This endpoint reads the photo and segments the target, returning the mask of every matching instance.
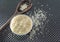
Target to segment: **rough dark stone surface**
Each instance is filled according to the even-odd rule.
[[[16,36],[16,35],[12,34],[12,32],[10,30],[9,26],[7,26],[5,30],[3,30],[0,32],[0,42],[28,42],[29,41],[29,42],[60,42],[60,0],[32,0],[33,6],[32,9],[30,10],[31,11],[33,12],[33,9],[34,7],[40,8],[48,12],[47,16],[49,20],[48,25],[45,27],[48,28],[49,31],[47,34],[44,38],[41,37],[41,35],[35,35],[38,36],[38,39],[31,40],[27,39],[28,38],[28,34],[27,37],[26,36],[24,37],[24,36],[22,36],[20,37],[20,36]],[[0,0],[0,26],[2,26],[10,17],[13,14],[18,3],[20,0]],[[38,3],[39,5],[37,5],[37,2],[40,2]],[[49,8],[51,8],[51,10],[48,10]],[[46,4],[48,7],[46,7]],[[51,16],[49,16],[49,13]],[[42,7],[41,7],[42,4]],[[40,4],[39,3],[40,3]],[[48,5],[47,4],[48,4]],[[44,6],[43,5],[44,5]]]

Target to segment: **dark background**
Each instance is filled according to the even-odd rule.
[[[40,8],[39,7],[44,10],[48,12],[47,16],[49,20],[48,25],[46,27],[48,28],[49,32],[45,37],[45,38],[38,37],[39,39],[32,41],[30,39],[30,42],[60,42],[60,0],[32,0],[33,6],[31,10],[29,11],[32,11],[34,7]],[[2,26],[10,17],[14,12],[17,5],[20,0],[0,0],[0,26]],[[5,31],[1,31],[3,32],[0,32],[1,33],[0,36],[0,42],[22,42],[25,41],[23,42],[28,42],[28,40],[24,40],[26,41],[22,40],[23,41],[20,40],[21,41],[17,40],[15,41],[14,39],[14,41],[11,39],[12,40],[8,40],[4,37],[7,37],[7,33],[6,34],[2,33]],[[42,3],[39,5],[37,5],[37,2]],[[44,7],[39,6],[42,5],[43,3]],[[48,4],[48,7],[46,7],[46,4]],[[51,10],[47,10],[50,8],[51,8]],[[10,27],[5,27],[7,28],[9,28]],[[6,32],[8,32],[8,29],[7,30]],[[50,14],[50,15],[49,16],[49,14]]]

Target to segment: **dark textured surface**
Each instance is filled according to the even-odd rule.
[[[6,28],[6,29],[0,32],[0,42],[29,42],[27,41],[32,42],[60,42],[60,0],[32,0],[33,6],[31,10],[30,11],[34,12],[32,11],[34,7],[40,8],[48,12],[47,16],[49,20],[48,25],[45,27],[49,29],[46,29],[50,31],[46,34],[48,35],[44,35],[46,36],[43,38],[39,35],[37,35],[38,39],[32,40],[27,39],[28,37],[28,35],[24,36],[25,37],[21,36],[23,37],[16,36],[13,34],[12,33],[10,30],[9,26],[7,27]],[[17,3],[21,0],[0,0],[0,27],[2,25],[9,19],[12,14],[13,13],[14,13]],[[41,7],[42,3],[44,5],[45,6]],[[41,4],[37,5],[37,3],[38,2]],[[46,7],[46,4],[48,4],[48,7]],[[51,10],[47,10],[50,8],[51,8]],[[48,15],[51,14],[51,16]],[[9,33],[10,33],[10,34],[9,35]],[[9,37],[8,38],[8,36],[9,36]],[[26,38],[26,36],[27,36],[27,37]],[[18,37],[19,37],[19,38],[18,39]]]

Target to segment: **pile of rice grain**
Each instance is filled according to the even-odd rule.
[[[45,22],[47,18],[46,13],[45,11],[41,10],[38,8],[39,9],[34,8],[34,15],[29,16],[32,18],[33,24],[33,28],[31,32],[30,31],[30,35],[29,38],[33,40],[33,39],[36,34],[37,36],[36,31],[38,31],[38,35],[39,34],[44,32],[40,31],[39,30],[44,28],[44,20]]]

